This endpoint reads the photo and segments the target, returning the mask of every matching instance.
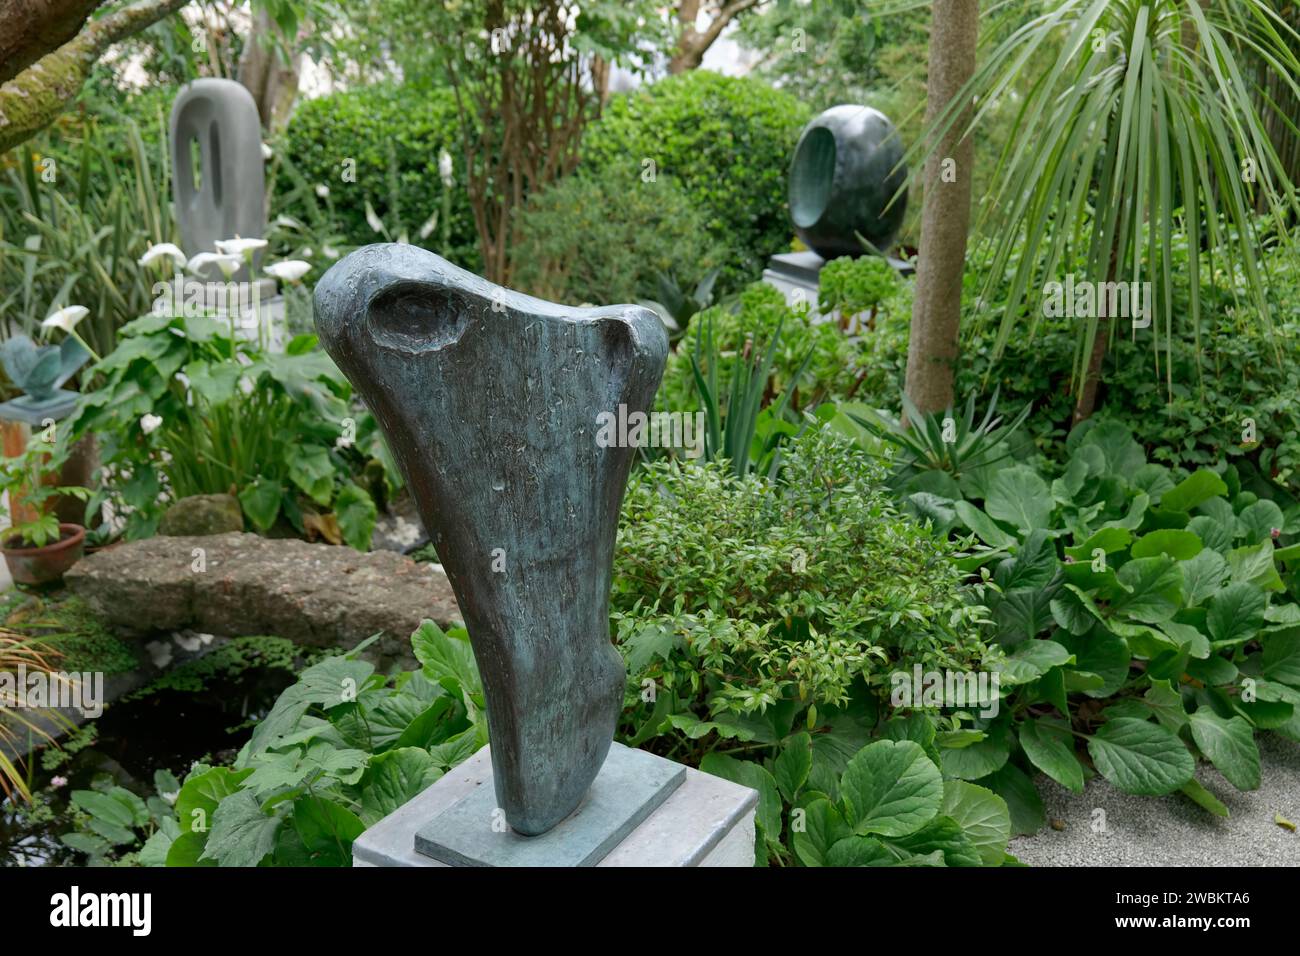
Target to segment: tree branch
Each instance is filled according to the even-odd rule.
[[[96,61],[111,44],[135,34],[186,5],[190,0],[142,0],[89,24],[76,37],[34,63],[0,86],[0,153],[20,144],[53,121],[76,96]]]

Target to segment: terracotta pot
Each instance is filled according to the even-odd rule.
[[[59,526],[61,534],[59,541],[37,548],[25,548],[11,547],[8,539],[0,550],[3,554],[13,580],[17,583],[29,585],[39,585],[56,581],[84,555],[85,529],[79,525],[63,522]]]

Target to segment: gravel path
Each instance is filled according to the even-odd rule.
[[[1074,795],[1041,774],[1037,779],[1049,823],[1036,836],[1013,839],[1008,851],[1030,866],[1300,866],[1300,835],[1274,823],[1275,813],[1300,825],[1300,745],[1269,734],[1259,738],[1262,766],[1262,785],[1257,791],[1239,792],[1204,761],[1198,766],[1197,779],[1231,809],[1230,818],[1212,816],[1179,793],[1162,799],[1124,795],[1098,776],[1087,785],[1084,794]],[[1104,831],[1094,833],[1094,811],[1104,810]],[[1049,826],[1052,820],[1065,823],[1060,831]]]

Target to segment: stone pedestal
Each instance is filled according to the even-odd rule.
[[[491,827],[480,811],[494,803],[490,753],[486,747],[366,832],[353,845],[354,866],[449,866],[417,850],[417,842],[427,851],[431,842],[454,843],[453,852],[440,854],[463,865],[498,866],[591,866],[612,867],[753,866],[757,791],[615,743],[584,804],[549,833],[529,838]],[[622,800],[639,791],[640,810],[611,805],[607,800]],[[460,825],[458,833],[447,828]]]

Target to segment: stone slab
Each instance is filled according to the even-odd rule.
[[[688,767],[683,781],[665,801],[598,863],[597,867],[635,867],[754,866],[756,791]],[[416,852],[414,835],[430,818],[478,788],[491,788],[490,751],[485,747],[415,798],[366,831],[353,845],[354,866],[442,867],[447,865]]]
[[[493,787],[484,784],[437,815],[415,834],[416,851],[452,866],[594,866],[666,800],[685,778],[685,767],[655,755],[614,743],[586,797],[574,812],[546,833],[531,837],[521,836],[505,826]]]
[[[389,551],[362,554],[346,547],[234,532],[197,537],[157,537],[119,544],[82,559],[65,576],[65,584],[120,634],[139,635],[190,628],[198,632],[234,636],[274,634],[311,646],[348,648],[381,630],[386,636],[372,648],[379,663],[408,661],[410,635],[425,617],[445,628],[461,618],[449,583],[442,571]]]

